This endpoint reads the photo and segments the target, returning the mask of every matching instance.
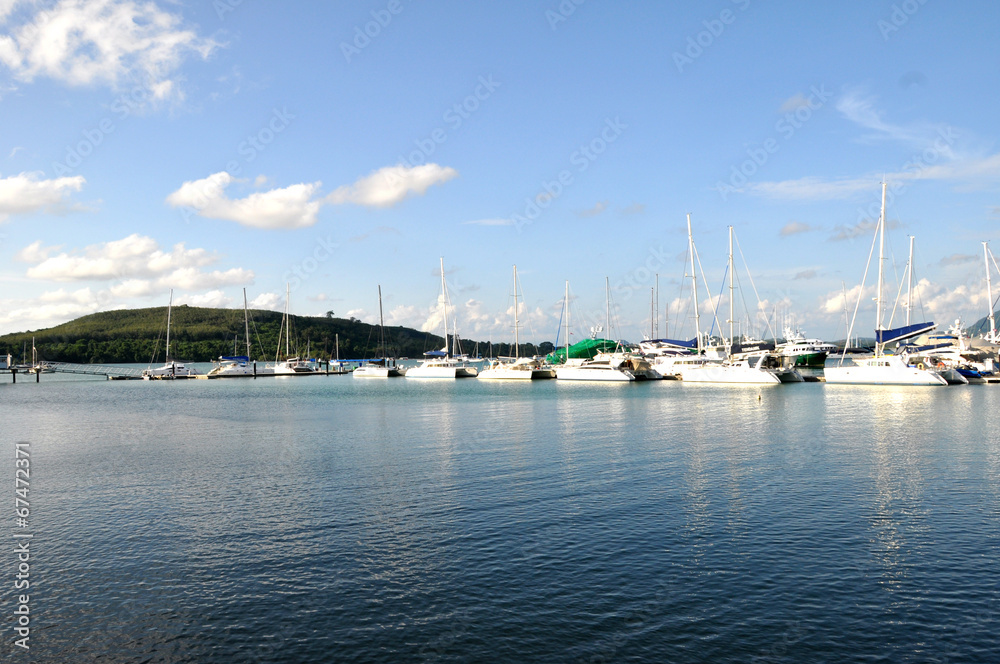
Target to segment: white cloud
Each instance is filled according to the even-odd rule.
[[[44,261],[52,252],[60,250],[63,245],[57,245],[49,247],[44,247],[40,239],[17,252],[14,257],[15,261],[31,263],[38,263]]]
[[[351,203],[364,206],[382,208],[396,205],[412,193],[423,195],[431,186],[443,183],[458,176],[458,172],[452,168],[432,163],[413,167],[402,165],[381,168],[358,180],[353,184],[340,187],[330,194],[326,200],[333,204]]]
[[[48,180],[40,179],[41,173],[21,173],[21,174],[0,179],[0,222],[5,221],[10,215],[30,213],[40,210],[57,213],[70,208],[67,200],[70,193],[81,190],[85,182],[83,176],[65,177]]]
[[[780,236],[788,236],[813,231],[818,229],[806,223],[792,221],[785,225],[780,231]]]
[[[200,307],[223,308],[231,306],[233,302],[233,298],[226,296],[221,290],[213,290],[203,294],[186,294],[178,296],[175,300],[176,303]]]
[[[248,302],[248,306],[254,309],[258,309],[278,311],[283,311],[285,301],[284,294],[270,293],[261,293]]]
[[[253,193],[242,199],[231,199],[226,196],[225,189],[236,180],[224,170],[200,180],[185,182],[179,189],[168,196],[165,202],[174,207],[189,207],[197,211],[200,216],[208,218],[233,221],[249,227],[274,229],[307,227],[316,223],[321,202],[312,198],[321,186],[319,182],[311,184],[297,184],[285,188]]]
[[[147,89],[155,99],[164,99],[177,94],[177,71],[186,55],[193,54],[205,59],[219,46],[213,40],[200,38],[193,30],[182,28],[180,16],[159,9],[155,3],[130,0],[61,0],[55,3],[20,3],[40,8],[38,12],[19,25],[3,25],[5,35],[0,36],[0,62],[8,67],[18,80],[30,82],[37,77],[46,77],[75,86],[102,84],[118,89],[137,81]],[[0,21],[6,22],[15,3],[7,1],[0,9]]]
[[[64,251],[55,255],[50,255],[56,248],[43,248],[40,241],[33,243],[18,253],[19,259],[37,263],[27,270],[27,276],[34,279],[57,281],[117,281],[117,285],[111,287],[111,294],[121,297],[147,295],[157,289],[181,288],[190,290],[251,283],[255,275],[251,270],[236,268],[208,272],[201,269],[218,261],[218,255],[199,248],[187,249],[183,243],[178,243],[169,251],[162,250],[157,242],[150,237],[134,234],[122,239],[88,246],[81,250]]]

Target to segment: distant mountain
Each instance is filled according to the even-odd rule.
[[[19,362],[23,355],[30,361],[32,337],[40,360],[86,363],[145,363],[164,360],[167,307],[110,311],[91,314],[51,328],[0,336],[0,355],[10,354]],[[244,318],[242,309],[218,309],[180,305],[173,307],[171,317],[171,353],[175,358],[190,361],[210,361],[222,355],[245,354]],[[330,359],[336,356],[338,334],[340,359],[375,358],[378,346],[378,326],[351,319],[290,315],[291,353],[297,355]],[[265,310],[250,310],[251,357],[259,361],[274,360],[283,314]],[[398,357],[421,357],[426,350],[441,348],[445,343],[441,337],[410,328],[386,326],[385,331],[387,354]],[[461,339],[464,352],[487,355],[490,351],[487,343]],[[544,354],[551,351],[553,344],[545,342],[537,346],[521,344],[521,354]],[[505,344],[492,346],[492,355],[509,354],[511,349]]]
[[[965,329],[966,334],[975,337],[983,334],[989,331],[988,318],[989,317],[985,316],[974,323]],[[1000,326],[1000,311],[994,311],[994,318],[997,325]]]

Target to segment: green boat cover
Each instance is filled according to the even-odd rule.
[[[600,352],[614,352],[619,344],[615,341],[603,339],[587,339],[570,346],[569,351],[570,358],[578,359],[591,359]],[[550,364],[561,364],[565,362],[566,354],[566,347],[560,347],[546,357],[546,362]]]

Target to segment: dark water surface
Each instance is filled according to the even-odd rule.
[[[902,388],[812,384],[743,388],[665,382],[627,385],[366,380],[344,377],[166,382],[68,380],[45,376],[41,384],[0,384],[8,497],[13,504],[14,440],[31,443],[31,649],[28,657],[13,646],[15,556],[2,556],[4,655],[20,661],[224,662],[999,662],[1000,642],[1000,387]],[[18,532],[10,509],[8,535]]]

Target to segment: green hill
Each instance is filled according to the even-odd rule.
[[[167,306],[143,309],[107,311],[88,315],[52,328],[0,336],[0,355],[10,354],[19,362],[25,350],[29,362],[33,337],[39,360],[81,363],[147,363],[164,359]],[[217,309],[182,305],[173,307],[171,315],[171,353],[175,358],[190,361],[210,361],[224,355],[234,354],[245,354],[244,318],[242,309]],[[339,334],[339,357],[344,358],[370,358],[376,355],[378,343],[378,327],[353,319],[290,315],[291,353],[319,358],[335,358]],[[255,360],[274,360],[283,314],[265,310],[250,310],[252,355]],[[441,348],[444,342],[441,337],[405,327],[385,327],[385,335],[388,355],[399,357],[419,357],[427,350]],[[487,355],[490,351],[486,343],[461,339],[463,350]],[[537,348],[528,344],[521,344],[522,354],[543,354],[551,350],[552,345],[546,341]],[[491,352],[495,355],[510,353],[508,345],[494,345]]]

